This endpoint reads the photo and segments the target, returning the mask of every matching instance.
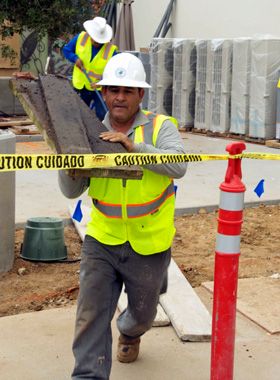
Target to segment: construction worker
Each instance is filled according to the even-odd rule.
[[[113,55],[117,53],[117,46],[110,43],[113,34],[111,26],[106,23],[106,19],[101,17],[95,17],[94,19],[85,21],[83,25],[85,30],[76,36],[67,44],[62,49],[65,58],[75,64],[73,70],[72,81],[74,89],[79,93],[81,97],[88,106],[95,109],[97,117],[102,121],[104,118],[106,111],[100,92],[101,88],[96,87],[96,83],[102,78],[103,71],[108,61]]]
[[[143,176],[141,180],[133,180],[102,178],[71,178],[61,170],[59,177],[60,188],[66,197],[75,198],[88,188],[88,193],[93,202],[91,220],[88,224],[82,251],[80,274],[80,290],[78,300],[75,334],[73,345],[75,364],[71,379],[109,379],[112,359],[112,344],[111,323],[123,285],[128,297],[128,307],[117,317],[117,326],[120,332],[118,343],[117,359],[121,362],[128,363],[136,360],[139,352],[140,338],[151,327],[156,314],[160,294],[167,290],[167,271],[171,256],[171,245],[175,233],[174,220],[175,197],[173,179],[182,177],[186,171],[186,163],[147,165],[143,166]],[[101,133],[100,138],[106,141],[122,143],[130,153],[184,153],[183,144],[173,118],[162,115],[156,115],[142,110],[140,105],[144,95],[144,89],[149,87],[142,62],[131,53],[120,53],[112,58],[105,67],[103,78],[98,84],[102,86],[102,92],[109,110],[103,122],[109,131]]]

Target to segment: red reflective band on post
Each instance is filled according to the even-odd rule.
[[[242,223],[243,223],[243,211],[232,211],[224,210],[220,209],[219,212],[217,220],[218,220],[218,233],[226,235],[240,235]]]

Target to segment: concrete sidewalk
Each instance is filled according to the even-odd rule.
[[[75,307],[62,308],[0,318],[0,378],[12,380],[69,380],[73,364],[71,349],[74,325]],[[113,322],[113,364],[111,380],[208,380],[210,372],[210,343],[181,343],[172,327],[155,327],[142,338],[140,359],[130,365],[118,363],[115,358],[117,337],[118,333]],[[280,349],[280,336],[272,336],[249,320],[237,312],[237,326],[235,360],[235,380],[278,380],[280,371],[279,353]],[[75,204],[77,200],[70,201],[62,196],[57,184],[57,173],[52,171],[28,171],[16,173],[16,224],[23,224],[29,217],[42,216],[69,218],[67,205]],[[194,211],[202,207],[209,208],[219,206],[219,185],[223,181],[227,165],[227,161],[211,161],[190,164],[185,177],[177,181],[178,189],[176,203],[177,213]],[[242,165],[244,182],[247,187],[245,199],[247,203],[257,202],[266,203],[279,203],[280,186],[279,165],[278,161],[243,160]],[[187,133],[183,135],[187,153],[219,153],[224,154],[226,145],[233,141],[197,135]],[[211,311],[212,295],[204,289],[198,288],[197,292],[207,308]],[[247,151],[278,153],[277,150],[260,145],[247,144]],[[265,179],[265,192],[260,200],[253,190],[261,179]],[[81,197],[86,204],[91,204],[86,194]]]
[[[71,351],[75,312],[75,306],[32,313],[0,318],[0,378],[12,380],[69,380],[73,366],[73,359]],[[114,320],[112,324],[113,330],[113,364],[110,380],[206,380],[210,378],[210,343],[184,343],[179,340],[172,327],[153,327],[142,339],[139,358],[135,363],[127,364],[121,364],[116,359],[116,344],[118,335]],[[238,313],[237,314],[237,323],[234,380],[278,380],[280,371],[279,353],[280,349],[280,336],[270,336],[263,330]],[[212,302],[210,293],[199,287],[198,294],[210,311]]]

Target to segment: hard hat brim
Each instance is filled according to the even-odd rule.
[[[121,79],[117,79],[117,78],[112,80],[104,79],[98,82],[97,85],[104,86],[108,86],[127,87],[146,88],[151,88],[151,87],[148,83],[143,81],[141,83],[140,81],[128,80],[126,79],[125,81]]]

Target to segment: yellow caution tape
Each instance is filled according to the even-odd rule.
[[[215,160],[223,160],[244,158],[272,160],[280,160],[280,155],[276,154],[258,153],[245,153],[237,155],[207,154],[140,154],[122,153],[120,154],[85,154],[81,155],[75,154],[46,154],[42,155],[36,154],[27,155],[11,154],[0,154],[0,172],[20,170],[35,170],[39,169],[48,170],[73,169],[87,169],[107,167],[134,166],[152,165],[173,163],[190,162],[197,162]]]
[[[242,158],[254,159],[271,160],[280,160],[280,154],[261,153],[256,152],[252,152],[250,153],[244,153],[240,156],[242,156]]]
[[[123,154],[86,154],[82,155],[72,154],[63,155],[57,154],[34,155],[0,154],[0,171],[28,170],[45,169],[49,170],[66,169],[88,169],[95,168],[139,165],[149,165],[184,162],[194,162],[210,160],[225,160],[229,157],[226,155],[212,155],[190,154]]]

